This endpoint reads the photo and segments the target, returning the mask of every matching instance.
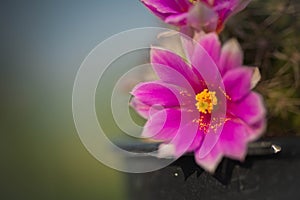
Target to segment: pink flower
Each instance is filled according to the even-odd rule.
[[[167,23],[178,26],[185,27],[185,26],[190,27],[198,31],[203,30],[206,32],[210,32],[215,31],[219,32],[223,29],[223,25],[229,17],[242,10],[246,7],[251,0],[141,0],[144,4],[147,7],[156,15],[160,18]]]
[[[179,56],[169,51],[156,48],[151,49],[151,60],[152,66],[159,79],[156,81],[140,83],[132,91],[133,98],[131,102],[132,107],[142,116],[148,120],[141,135],[165,142],[160,148],[173,149],[174,157],[178,157],[187,151],[194,152],[196,162],[208,171],[213,172],[223,156],[242,161],[245,157],[247,149],[247,143],[256,139],[262,134],[265,128],[265,117],[266,113],[261,96],[255,92],[251,91],[257,82],[257,68],[242,66],[243,55],[239,45],[235,40],[230,40],[221,48],[218,37],[214,32],[200,37],[199,44],[195,46],[190,56],[191,64]]]

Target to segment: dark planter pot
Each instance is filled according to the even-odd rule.
[[[220,200],[224,199],[233,200],[268,199],[272,200],[293,199],[300,199],[300,138],[282,138],[274,139],[258,143],[249,148],[249,153],[245,162],[241,163],[227,159],[223,159],[215,174],[212,175],[204,171],[195,163],[192,155],[187,155],[179,159],[169,166],[157,171],[141,174],[128,174],[128,186],[130,199],[135,200],[181,200],[185,199],[190,200]],[[280,153],[274,154],[273,150],[267,147],[270,143],[278,145],[283,149]],[[140,150],[150,150],[151,148],[145,145],[139,145],[130,148]]]

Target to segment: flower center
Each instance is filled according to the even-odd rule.
[[[189,0],[190,3],[195,4],[197,1],[198,0]]]
[[[197,101],[196,106],[199,111],[200,112],[205,114],[213,112],[212,111],[214,106],[217,105],[218,100],[217,102],[216,92],[212,92],[207,89],[204,89],[203,91],[197,94],[195,98]]]

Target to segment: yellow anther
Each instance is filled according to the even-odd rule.
[[[217,101],[216,92],[211,92],[207,90],[209,89],[204,89],[203,91],[197,94],[195,99],[197,100],[196,106],[199,111],[200,112],[205,114],[213,112],[212,111],[214,106],[217,105]]]

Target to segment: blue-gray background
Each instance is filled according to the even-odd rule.
[[[116,0],[112,1],[94,0],[27,0],[23,1],[7,0],[0,2],[0,87],[1,94],[0,103],[0,131],[1,135],[0,144],[0,199],[126,199],[127,184],[123,174],[104,166],[90,155],[81,143],[74,127],[71,108],[72,86],[79,66],[88,53],[100,42],[112,35],[131,28],[160,25],[154,16],[150,14],[138,0]]]

